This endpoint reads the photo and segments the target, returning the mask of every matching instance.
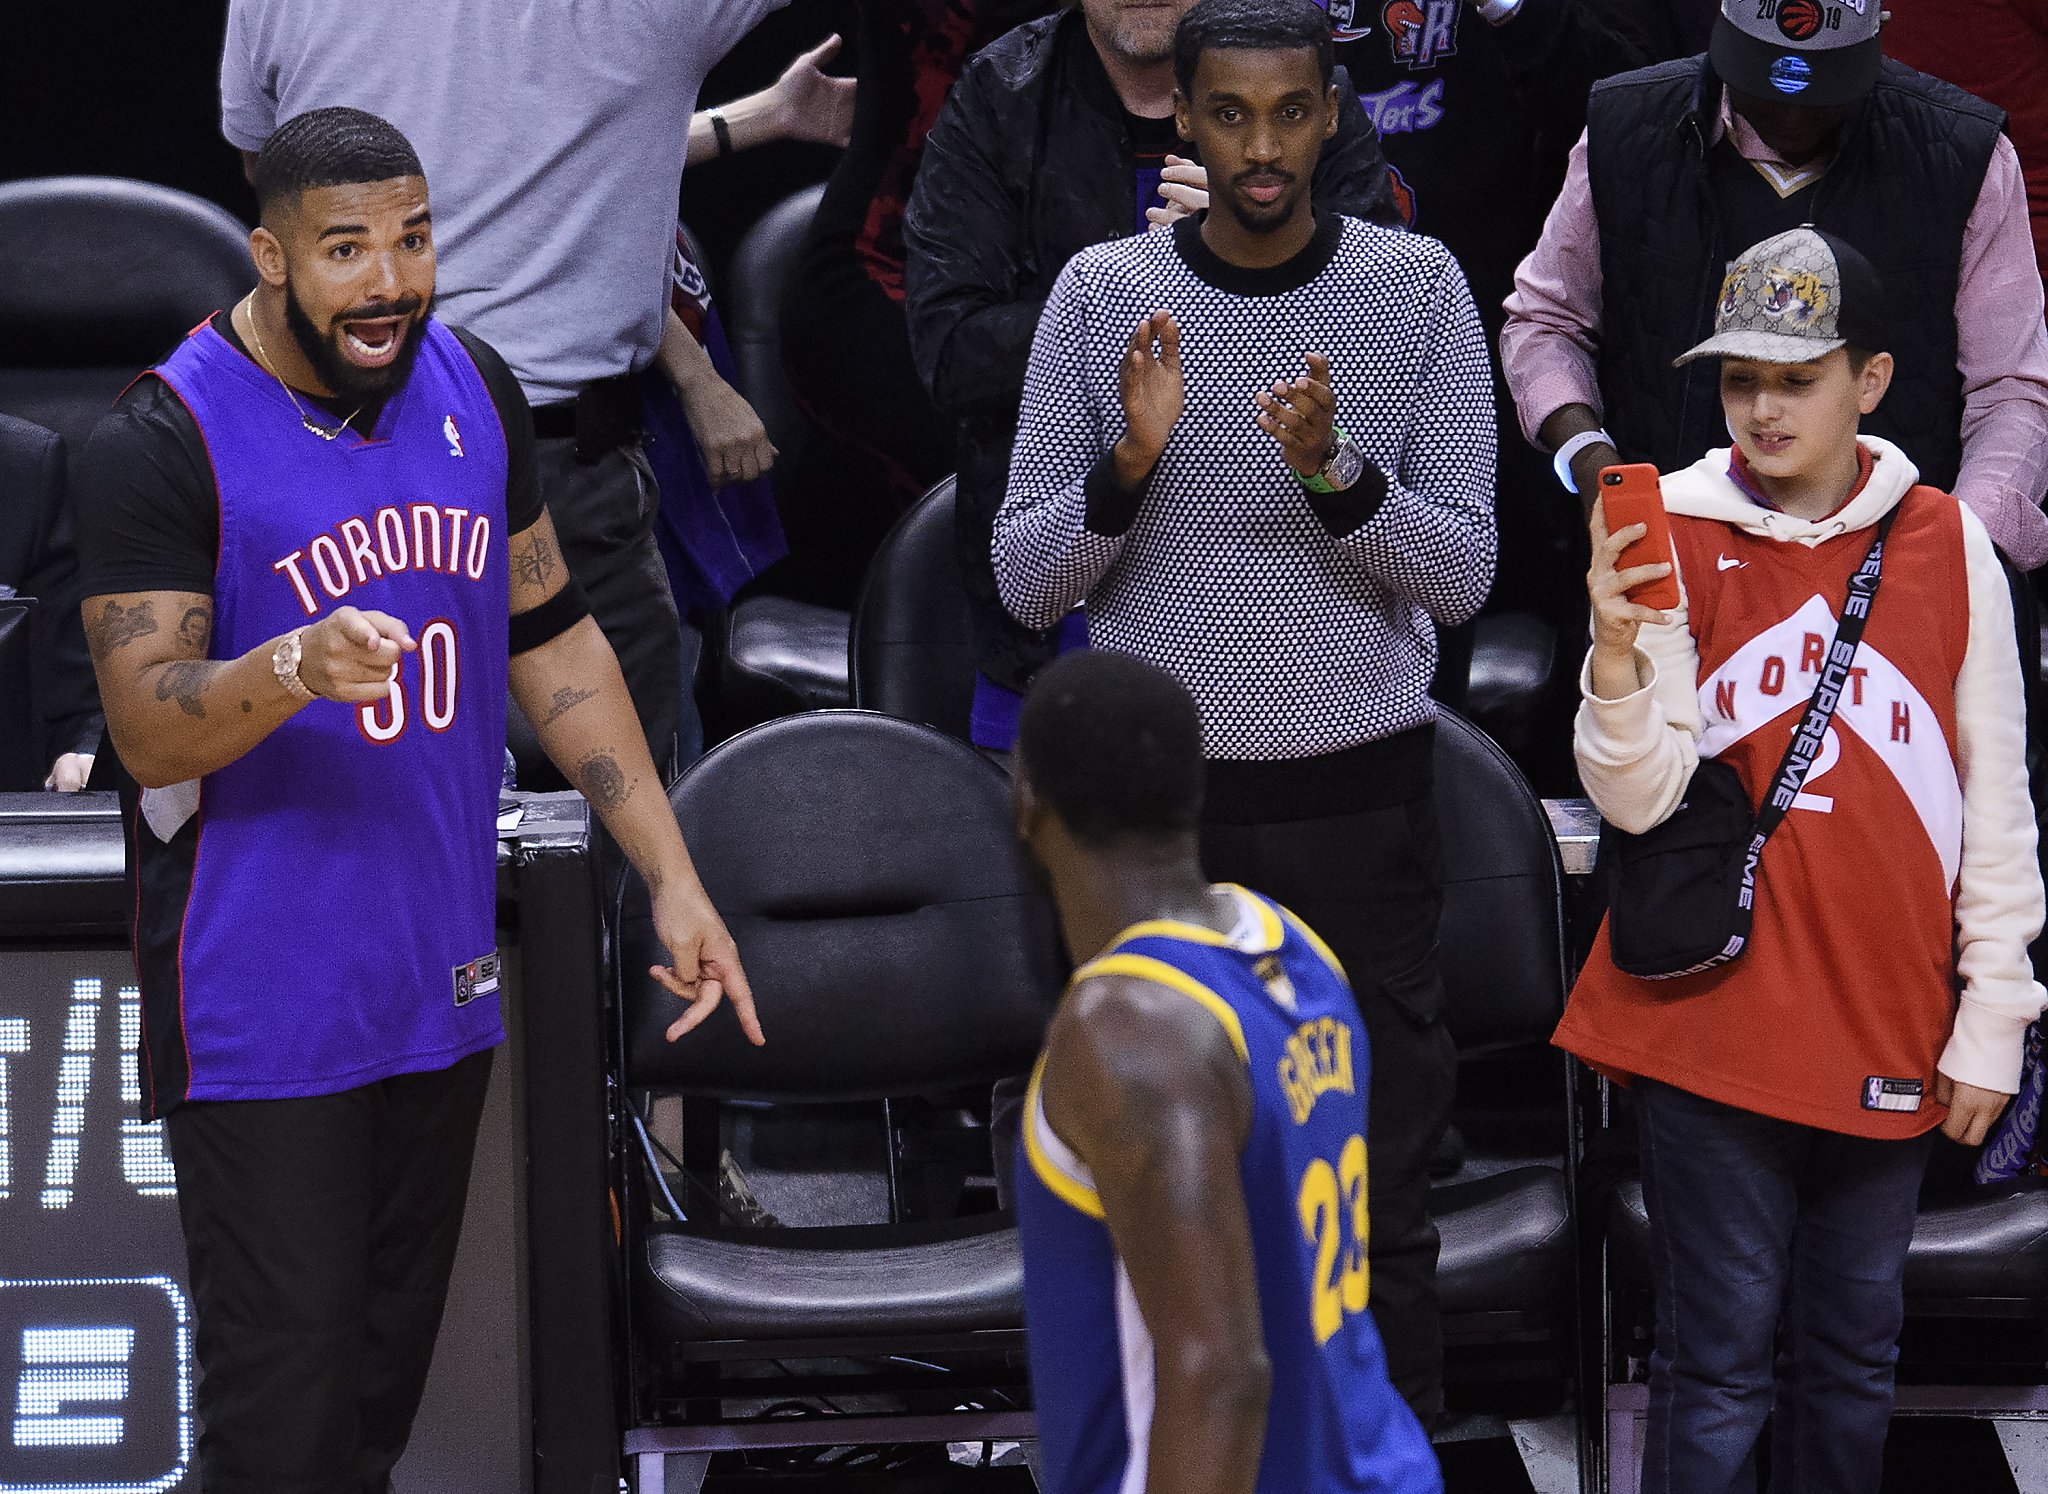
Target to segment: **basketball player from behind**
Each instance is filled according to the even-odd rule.
[[[1026,1101],[1018,1194],[1031,1370],[1049,1494],[1252,1494],[1439,1494],[1442,1479],[1422,1426],[1392,1387],[1368,1303],[1367,1037],[1344,974],[1316,935],[1278,906],[1238,886],[1211,886],[1200,872],[1197,837],[1202,791],[1201,729],[1194,701],[1174,678],[1132,655],[1104,652],[1066,654],[1040,675],[1021,715],[1015,788],[1019,836],[1049,877],[1069,949],[1081,963],[1055,1016]]]

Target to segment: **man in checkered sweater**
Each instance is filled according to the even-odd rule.
[[[1143,656],[1184,681],[1202,710],[1209,783],[1201,850],[1208,874],[1274,895],[1325,935],[1351,975],[1372,1040],[1371,1296],[1395,1382],[1426,1423],[1441,1410],[1441,1337],[1433,1282],[1438,1236],[1427,1215],[1428,1163],[1448,1123],[1455,1055],[1443,1023],[1436,944],[1441,898],[1432,786],[1434,629],[1467,620],[1483,602],[1495,569],[1494,430],[1489,364],[1475,308],[1455,260],[1438,242],[1311,210],[1308,187],[1318,147],[1335,125],[1329,24],[1307,0],[1202,0],[1181,23],[1176,44],[1178,126],[1210,167],[1211,209],[1165,230],[1084,250],[1061,273],[1036,330],[1006,501],[995,525],[994,566],[1005,604],[1026,627],[1045,628],[1083,604],[1093,644]]]

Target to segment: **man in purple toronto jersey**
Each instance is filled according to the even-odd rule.
[[[145,1108],[166,1120],[197,1311],[201,1482],[210,1494],[383,1494],[418,1408],[448,1283],[492,1049],[502,1040],[494,934],[496,809],[508,692],[651,887],[655,927],[675,962],[651,973],[690,1006],[669,1032],[679,1038],[729,996],[749,1038],[763,1041],[735,946],[694,873],[610,647],[564,567],[535,479],[531,416],[496,352],[432,317],[435,263],[427,184],[413,148],[389,123],[354,109],[321,109],[284,124],[257,158],[256,290],[195,330],[121,400],[89,441],[80,469],[86,626],[121,774],[144,1020]]]

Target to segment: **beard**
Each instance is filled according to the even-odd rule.
[[[1259,204],[1244,197],[1238,188],[1251,179],[1272,180],[1276,173],[1242,173],[1231,181],[1229,192],[1211,195],[1211,209],[1220,205],[1245,232],[1257,235],[1267,235],[1281,230],[1292,220],[1306,190],[1299,178],[1285,178],[1283,195],[1270,204]]]
[[[368,402],[385,399],[405,384],[423,338],[425,315],[419,315],[406,326],[398,354],[387,367],[365,369],[348,359],[339,346],[344,322],[419,313],[423,307],[419,297],[405,297],[384,305],[353,307],[330,320],[328,333],[321,334],[288,282],[284,291],[284,319],[305,359],[318,378],[339,400]],[[432,301],[425,308],[431,313]]]

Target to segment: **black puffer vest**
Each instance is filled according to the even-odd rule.
[[[1708,144],[1723,85],[1702,56],[1622,75],[1595,86],[1588,114],[1588,168],[1600,236],[1603,300],[1599,377],[1607,424],[1624,458],[1675,471],[1728,441],[1713,358],[1674,370],[1671,360],[1709,335],[1726,263],[1752,243],[1809,222],[1846,240],[1867,255],[1886,284],[1897,374],[1885,402],[1862,428],[1898,443],[1919,467],[1924,481],[1949,489],[1960,465],[1963,400],[1954,312],[1963,234],[2005,120],[2002,111],[1954,87],[1886,59],[1876,89],[1843,126],[1836,157],[1816,187],[1762,212],[1751,194],[1739,208],[1718,187]]]

